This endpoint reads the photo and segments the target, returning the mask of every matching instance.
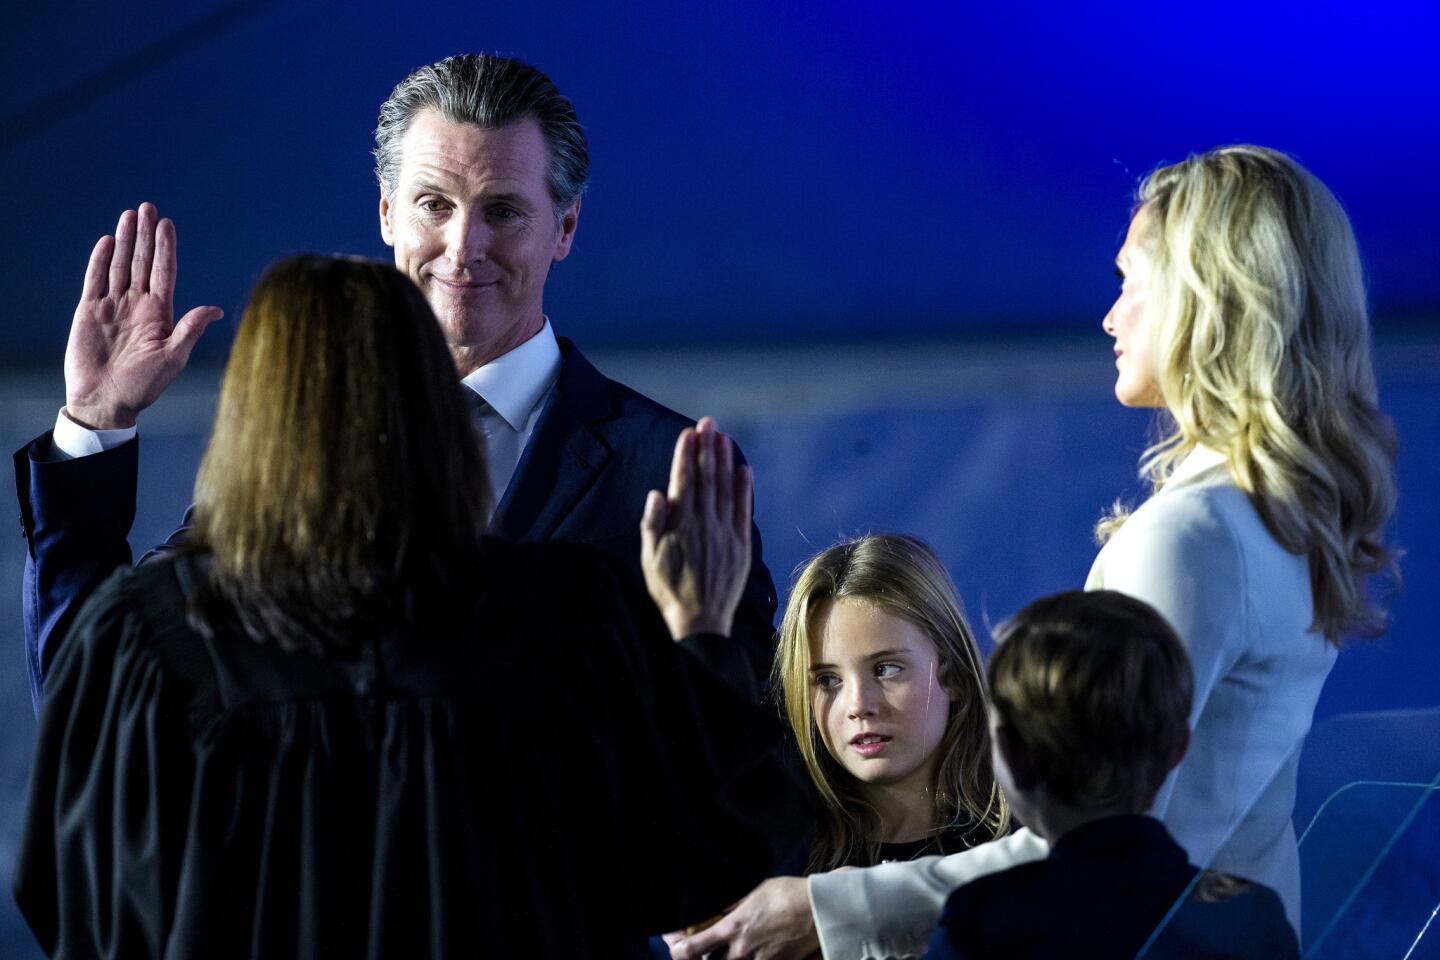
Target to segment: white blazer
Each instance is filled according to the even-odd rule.
[[[1221,455],[1202,447],[1189,454],[1159,493],[1140,507],[1102,549],[1091,569],[1085,589],[1113,589],[1145,600],[1167,617],[1189,650],[1196,677],[1191,746],[1185,758],[1163,786],[1153,809],[1196,864],[1248,878],[1276,889],[1293,926],[1300,926],[1299,856],[1291,823],[1299,751],[1337,651],[1311,630],[1313,606],[1307,559],[1287,552],[1272,538],[1248,497],[1234,483]],[[816,924],[827,960],[918,956],[923,953],[949,890],[960,883],[1045,855],[1043,840],[1023,830],[1016,836],[954,855],[881,868],[814,875],[808,881]]]

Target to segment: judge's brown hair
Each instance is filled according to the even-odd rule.
[[[226,370],[214,431],[197,478],[191,544],[214,554],[209,582],[191,604],[191,622],[204,633],[229,622],[256,640],[317,652],[346,646],[355,632],[398,612],[401,603],[415,609],[417,594],[453,598],[485,525],[483,465],[455,368],[434,315],[415,286],[388,263],[300,254],[273,265],[257,284],[245,313]]]
[[[1035,600],[999,628],[988,670],[991,699],[1007,741],[1023,750],[1038,778],[1057,800],[1078,808],[1123,808],[1136,813],[1146,812],[1188,741],[1188,719],[1193,697],[1193,675],[1186,651],[1168,622],[1148,604],[1116,591],[1067,592]]]

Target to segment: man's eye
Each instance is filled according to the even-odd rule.
[[[875,670],[875,676],[882,679],[894,677],[900,673],[903,668],[901,664],[895,663],[881,663],[876,665]]]
[[[436,198],[428,198],[421,201],[418,205],[424,211],[430,213],[437,213],[445,210],[445,202]]]
[[[491,209],[490,216],[495,219],[504,222],[512,221],[520,217],[519,211],[509,207],[499,207]]]

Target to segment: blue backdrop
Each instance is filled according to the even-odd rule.
[[[1440,152],[1440,13],[1421,3],[1212,2],[1204,4],[1001,4],[816,2],[615,3],[155,2],[132,5],[59,0],[9,11],[0,66],[0,151],[12,186],[3,240],[7,302],[0,314],[0,355],[9,363],[57,358],[88,250],[123,210],[149,198],[177,221],[181,244],[181,305],[218,302],[232,318],[207,336],[201,352],[222,355],[245,292],[267,262],[300,248],[382,255],[369,153],[378,104],[411,68],[472,48],[512,53],[540,64],[575,101],[591,141],[595,172],[574,255],[556,270],[547,305],[560,326],[585,344],[855,334],[1092,328],[1113,292],[1112,256],[1125,227],[1128,191],[1153,166],[1223,142],[1251,141],[1292,151],[1335,189],[1353,213],[1383,327],[1440,306],[1440,195],[1433,178]]]
[[[378,104],[411,68],[455,52],[490,49],[542,66],[574,100],[590,137],[594,173],[573,255],[552,274],[546,306],[557,327],[588,348],[644,349],[615,356],[611,371],[690,414],[719,411],[758,469],[758,518],[776,579],[837,536],[875,528],[916,531],[936,543],[976,620],[998,620],[1042,592],[1080,585],[1093,552],[1089,526],[1115,495],[1132,494],[1147,418],[1113,405],[1109,346],[1098,325],[1115,292],[1112,262],[1137,178],[1156,165],[1223,142],[1251,141],[1290,150],[1332,187],[1351,213],[1365,258],[1380,339],[1382,402],[1402,430],[1401,501],[1394,537],[1409,551],[1390,635],[1342,655],[1318,712],[1440,704],[1432,624],[1440,619],[1440,512],[1432,497],[1440,481],[1440,186],[1440,16],[1431,5],[1389,2],[1052,5],[828,2],[618,3],[154,2],[131,5],[60,0],[8,9],[0,48],[0,154],[9,183],[0,333],[0,437],[11,450],[48,426],[63,397],[59,362],[88,251],[123,209],[151,199],[179,225],[181,309],[217,302],[229,315],[202,339],[191,384],[200,409],[147,417],[137,547],[149,547],[181,515],[205,434],[206,370],[223,359],[249,285],[274,258],[302,249],[382,255],[369,153]],[[19,542],[0,557],[0,775],[0,881],[9,886],[33,729],[19,649]],[[0,894],[0,956],[31,956],[31,941],[8,898]],[[690,375],[699,350],[722,374]],[[13,484],[3,477],[0,504],[13,502]]]

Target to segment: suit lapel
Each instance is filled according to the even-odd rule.
[[[563,356],[561,371],[507,489],[491,520],[490,530],[498,536],[518,543],[548,540],[598,479],[612,453],[592,426],[613,417],[605,379],[566,338],[557,338]]]

